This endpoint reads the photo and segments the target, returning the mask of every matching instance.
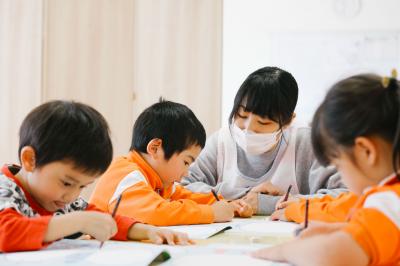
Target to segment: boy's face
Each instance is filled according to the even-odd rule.
[[[183,177],[188,176],[189,167],[199,155],[201,151],[201,146],[194,145],[179,153],[173,154],[171,158],[167,162],[163,153],[157,163],[156,171],[159,175],[162,180],[164,187],[167,187],[171,185],[175,182],[180,182]],[[162,149],[161,148],[161,152],[164,153]]]
[[[53,212],[64,207],[65,205],[74,201],[79,195],[82,189],[95,181],[96,176],[85,174],[81,170],[75,169],[72,163],[61,161],[57,161],[45,165],[39,168],[35,168],[25,179],[29,193],[42,207],[48,211]]]

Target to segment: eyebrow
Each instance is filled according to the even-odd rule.
[[[76,183],[79,183],[79,181],[72,177],[68,175],[65,175],[65,177]]]
[[[68,175],[65,175],[65,177],[69,179],[75,183],[80,184],[80,182],[76,179]],[[94,181],[92,181],[86,184],[82,184],[85,186],[92,184]]]
[[[272,120],[267,117],[263,117],[258,115],[261,119],[263,123],[272,122],[274,121]],[[242,105],[239,105],[239,108],[242,107],[244,112],[248,112],[252,113],[250,111],[246,111],[246,107]],[[238,112],[239,110],[238,108]],[[267,121],[264,121],[265,120]]]

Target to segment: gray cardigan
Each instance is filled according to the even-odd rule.
[[[300,194],[311,197],[321,197],[327,194],[335,196],[342,192],[347,191],[344,186],[339,175],[336,171],[334,167],[323,167],[316,161],[311,147],[310,128],[301,128],[297,131],[296,142],[296,154],[295,171]],[[209,192],[212,187],[224,196],[224,190],[230,186],[225,186],[221,183],[217,184],[217,161],[218,131],[208,138],[206,145],[194,163],[190,166],[189,176],[184,178],[181,183],[189,189],[195,192]],[[239,171],[246,177],[256,179],[262,176],[269,171],[277,154],[278,146],[274,150],[258,156],[248,156],[240,147],[236,145]],[[270,215],[274,210],[276,203],[280,197],[261,194],[258,195],[258,214],[263,215]],[[235,188],[235,191],[229,191],[230,195],[234,194],[234,198],[240,198],[247,194],[251,187],[246,188]]]

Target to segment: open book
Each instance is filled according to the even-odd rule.
[[[22,252],[8,253],[0,255],[0,265],[41,265],[39,266],[70,265],[94,266],[101,265],[148,265],[155,261],[165,261],[170,258],[170,254],[164,250],[162,246],[158,247],[153,245],[136,245],[128,242],[106,241],[101,249],[99,248],[100,242],[96,241],[72,240],[63,239],[51,245],[46,249],[40,251]]]

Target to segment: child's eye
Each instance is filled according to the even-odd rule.
[[[79,189],[83,189],[87,187],[84,185],[79,187],[81,188]]]
[[[73,185],[72,184],[64,181],[62,181],[62,183],[65,187],[69,187]]]
[[[244,115],[242,115],[239,113],[237,113],[237,116],[244,119],[248,117]]]
[[[264,125],[269,125],[270,123],[271,122],[266,122],[258,121],[259,124]]]

